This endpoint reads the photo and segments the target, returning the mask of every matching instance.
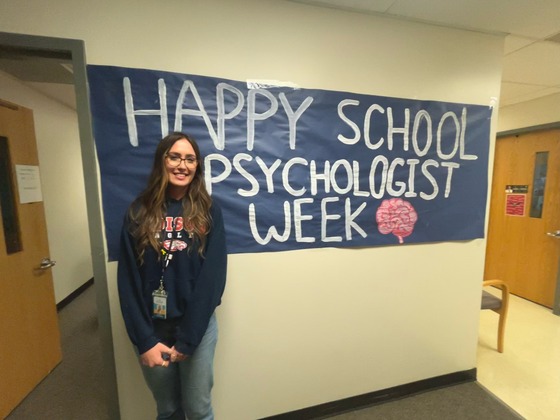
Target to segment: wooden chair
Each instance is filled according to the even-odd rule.
[[[504,343],[504,334],[509,302],[509,290],[507,284],[501,280],[495,279],[493,280],[487,280],[483,281],[483,287],[488,286],[495,286],[501,289],[501,298],[497,297],[490,293],[482,290],[481,310],[489,309],[499,314],[498,333],[498,352],[503,353]]]

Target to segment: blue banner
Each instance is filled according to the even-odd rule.
[[[226,226],[229,253],[276,251],[323,247],[357,247],[475,239],[484,235],[491,108],[486,106],[395,98],[231,80],[150,70],[102,66],[88,66],[88,74],[95,140],[100,168],[105,225],[110,261],[118,258],[119,234],[124,214],[129,204],[145,186],[158,141],[171,131],[184,131],[196,139],[205,158],[206,184],[209,191],[222,208]]]

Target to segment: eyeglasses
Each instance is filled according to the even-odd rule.
[[[186,166],[188,166],[192,167],[197,165],[197,160],[195,156],[190,155],[184,158],[183,159],[180,155],[172,154],[166,154],[166,158],[169,165],[173,167],[179,167],[184,160]]]

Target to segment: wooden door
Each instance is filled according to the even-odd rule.
[[[35,168],[39,165],[36,145],[32,110],[0,100],[0,154],[2,173],[0,177],[1,199],[0,252],[0,418],[5,418],[25,397],[61,360],[61,346],[51,270],[46,263],[40,268],[41,259],[49,257],[46,225],[42,201],[21,204],[15,165],[28,165]]]
[[[512,293],[550,308],[553,308],[560,253],[560,239],[551,235],[560,229],[560,128],[511,136],[497,139],[496,146],[488,238],[486,254],[485,279],[499,278],[507,282]]]

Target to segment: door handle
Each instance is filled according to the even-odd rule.
[[[558,230],[554,232],[547,232],[547,235],[552,237],[559,238],[560,240],[560,230]]]
[[[44,270],[48,269],[56,265],[56,261],[51,260],[49,257],[47,257],[42,259],[40,265],[39,264],[39,269]]]

